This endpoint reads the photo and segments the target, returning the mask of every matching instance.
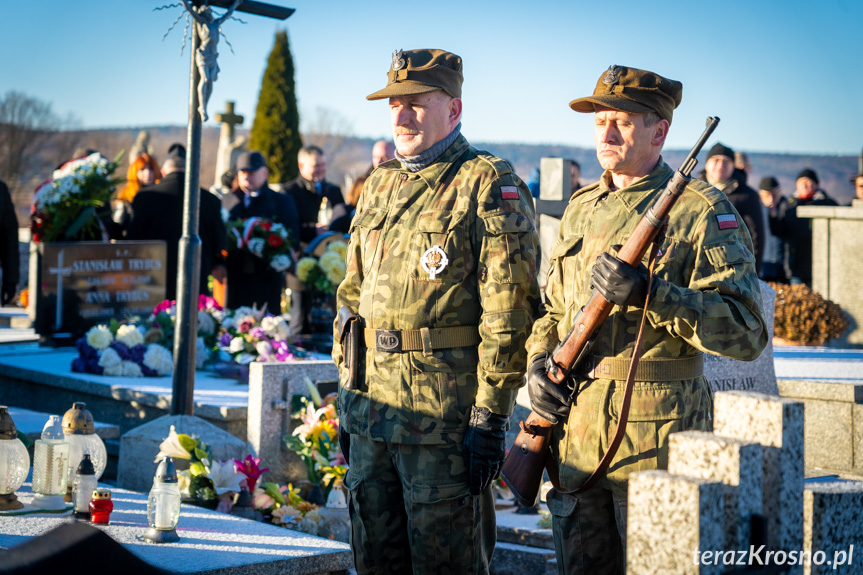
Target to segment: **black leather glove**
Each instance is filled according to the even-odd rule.
[[[647,293],[647,268],[641,263],[637,269],[632,267],[606,252],[598,257],[592,273],[592,284],[607,301],[622,306],[634,306],[643,307]]]
[[[345,461],[349,466],[350,462],[349,454],[350,452],[350,435],[346,429],[341,425],[341,419],[338,433],[339,445],[342,453],[345,459]]]
[[[0,295],[0,305],[5,306],[13,302],[14,298],[17,293],[17,284],[8,282],[3,282],[2,287],[2,295]]]
[[[540,415],[551,423],[556,424],[562,419],[567,419],[572,403],[572,379],[567,377],[564,385],[559,385],[548,379],[546,363],[548,356],[548,352],[542,352],[535,357],[529,366],[527,374],[527,383],[532,410]]]
[[[503,460],[506,454],[506,442],[505,433],[508,428],[508,417],[493,413],[489,409],[472,406],[469,424],[464,441],[464,454],[471,494],[475,496],[479,495],[498,477]]]

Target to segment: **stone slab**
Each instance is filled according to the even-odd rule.
[[[804,466],[804,405],[800,402],[758,393],[738,391],[717,392],[714,399],[714,430],[716,434],[758,443],[763,446],[763,513],[768,519],[768,544],[771,549],[800,549],[802,544],[802,501]]]
[[[25,330],[32,327],[32,322],[27,313],[27,309],[9,306],[4,307],[0,307],[0,327],[7,328],[15,328],[21,330]]]
[[[496,518],[498,543],[503,542],[532,547],[554,550],[553,529],[540,527],[539,523],[543,516],[539,514],[531,515],[519,514],[515,512],[517,507],[513,506],[508,508],[496,509]],[[540,509],[547,512],[547,507],[544,502],[540,502]]]
[[[668,473],[722,482],[724,486],[725,510],[725,550],[748,550],[751,534],[751,517],[762,512],[762,449],[760,444],[747,442],[700,431],[689,431],[670,434],[669,448]]]
[[[819,575],[823,573],[863,573],[863,556],[860,544],[863,539],[863,482],[838,481],[807,484],[803,495],[803,511],[804,515],[803,530],[803,551],[810,553],[813,558],[812,564],[804,566],[803,575]],[[819,562],[816,554],[819,550],[825,553],[824,560]],[[840,564],[840,558],[845,560]]]
[[[776,346],[774,350],[776,374],[780,380],[801,381],[809,380],[819,382],[841,382],[857,384],[863,384],[863,350],[855,349],[844,349],[814,346]]]
[[[665,471],[645,471],[632,474],[629,479],[626,557],[626,571],[628,575],[685,575],[721,573],[725,567],[699,564],[694,561],[694,551],[721,549],[724,543],[724,500],[723,485],[718,482],[669,474]]]
[[[853,427],[852,442],[852,472],[858,474],[863,475],[863,405],[852,405],[852,423]]]
[[[137,491],[150,491],[157,466],[155,459],[160,450],[159,446],[169,434],[172,424],[177,433],[197,436],[209,446],[214,460],[223,461],[234,459],[243,459],[247,453],[246,444],[232,435],[200,418],[194,416],[178,415],[168,415],[144,424],[124,434],[120,440],[120,454],[118,466],[118,484],[125,489]],[[183,461],[177,461],[178,468],[183,469]]]
[[[253,363],[250,367],[247,438],[251,453],[260,458],[269,469],[267,481],[294,482],[307,478],[306,467],[301,458],[286,447],[283,436],[290,435],[299,423],[291,420],[291,404],[293,395],[308,396],[307,380],[315,384],[321,381],[338,381],[338,371],[333,360],[284,363]]]
[[[218,575],[252,575],[311,574],[352,568],[353,563],[349,545],[342,543],[189,505],[182,505],[177,532],[181,539],[179,543],[160,545],[146,544],[138,538],[147,530],[146,519],[147,495],[108,485],[99,484],[111,490],[114,503],[110,526],[98,526],[128,550],[151,565],[176,573],[196,573]],[[4,517],[0,524],[0,547],[7,548],[15,546],[71,520],[67,517],[45,516]],[[20,499],[27,504],[33,498],[27,483],[18,493]]]
[[[854,430],[853,413],[854,404],[836,401],[824,401],[812,399],[802,399],[805,409],[804,439],[806,447],[804,461],[807,468],[823,468],[851,472],[853,467],[853,434]]]
[[[13,419],[18,430],[26,435],[34,441],[41,438],[41,434],[45,424],[51,414],[34,411],[9,406],[9,412]],[[117,425],[103,423],[96,421],[94,424],[96,434],[104,440],[117,438],[121,435]],[[61,420],[65,412],[54,413],[60,416]]]
[[[39,337],[32,328],[28,328],[9,326],[11,327],[0,327],[0,346],[4,346],[10,344],[37,342]]]
[[[533,547],[498,541],[489,568],[489,572],[494,575],[522,575],[526,574],[537,575],[554,575],[558,573],[554,550]]]
[[[704,374],[714,392],[732,390],[732,389],[778,395],[772,340],[767,345],[760,355],[753,361],[748,362],[709,354],[705,354]],[[765,282],[759,281],[769,333],[772,337],[775,307],[775,291]]]

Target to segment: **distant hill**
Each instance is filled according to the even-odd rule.
[[[98,150],[108,158],[113,158],[122,151],[128,151],[140,130],[145,128],[150,134],[150,143],[157,159],[165,159],[168,147],[175,142],[186,143],[186,128],[182,126],[154,126],[60,132],[27,164],[26,171],[11,185],[20,225],[27,226],[33,190],[61,163],[70,157],[75,148],[84,146]],[[848,204],[855,193],[850,178],[857,173],[857,158],[853,156],[779,154],[748,152],[752,167],[749,184],[756,188],[762,176],[773,175],[779,179],[784,195],[792,196],[796,174],[808,166],[815,170],[824,189],[841,204]],[[574,159],[582,165],[582,182],[594,182],[602,172],[593,149],[559,145],[472,142],[477,148],[486,150],[510,162],[522,179],[527,180],[532,169],[539,166],[541,157],[560,157]],[[374,139],[342,135],[304,134],[304,142],[321,146],[328,154],[328,179],[344,188],[354,177],[365,172],[369,166]],[[210,187],[216,179],[215,168],[219,134],[218,127],[205,127],[202,132],[201,169],[201,186]],[[666,150],[663,157],[672,167],[677,168],[689,150]],[[128,166],[128,157],[123,157],[118,175],[124,174]],[[706,152],[701,153],[697,170],[703,169]],[[240,129],[237,135],[247,135],[249,131]]]

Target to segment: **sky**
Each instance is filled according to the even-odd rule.
[[[278,30],[286,27],[295,65],[296,88],[303,129],[321,125],[323,117],[343,133],[361,137],[390,137],[387,102],[368,102],[364,96],[384,87],[393,49],[442,48],[460,55],[464,60],[463,133],[473,142],[551,143],[593,148],[593,118],[569,110],[570,100],[591,94],[599,76],[612,64],[647,69],[684,83],[683,99],[674,116],[666,148],[689,148],[701,133],[708,115],[722,118],[714,138],[741,151],[858,155],[863,145],[863,33],[863,0],[727,0],[723,2],[622,0],[612,2],[475,0],[394,3],[374,0],[270,0],[297,10],[284,22],[246,14],[224,23],[218,48],[220,72],[209,104],[210,120],[232,99],[250,128],[266,61]],[[54,112],[83,128],[184,125],[188,122],[189,42],[182,53],[184,18],[165,36],[174,21],[186,13],[180,5],[154,11],[165,3],[148,0],[0,0],[0,96],[12,89],[52,104]]]

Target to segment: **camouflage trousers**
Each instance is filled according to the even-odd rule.
[[[629,415],[623,440],[605,476],[591,489],[581,494],[571,495],[551,490],[546,499],[551,514],[558,568],[562,575],[623,575],[625,568],[625,559],[628,477],[632,472],[668,468],[668,437],[671,433],[688,430],[710,430],[712,426],[712,396],[709,385],[702,376],[691,380],[667,382],[635,382]],[[623,382],[604,380],[588,380],[581,386],[565,426],[558,426],[553,447],[554,456],[558,458],[562,488],[575,489],[582,484],[597,466],[616,430],[623,391]]]
[[[470,496],[461,444],[435,445],[412,445],[387,443],[352,434],[350,438],[350,467],[344,483],[349,493],[349,508],[351,520],[351,545],[357,574],[476,574],[487,573],[496,541],[496,531],[493,496],[490,488],[477,497]]]

